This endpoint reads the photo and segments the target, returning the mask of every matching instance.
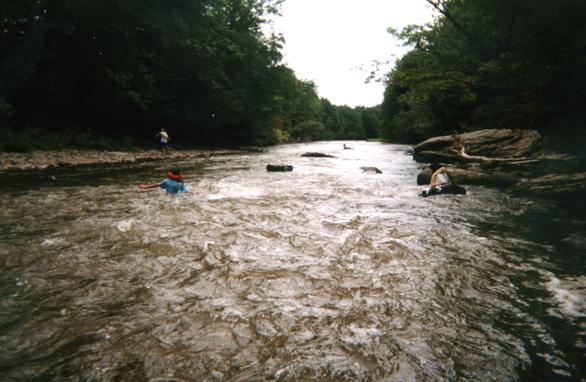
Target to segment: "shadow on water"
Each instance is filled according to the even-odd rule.
[[[478,381],[584,380],[586,330],[584,236],[586,222],[553,202],[518,198],[493,190],[470,186],[466,196],[419,198],[415,179],[419,166],[406,154],[407,146],[346,141],[354,150],[342,150],[342,141],[278,146],[265,152],[170,162],[155,162],[54,169],[46,172],[2,175],[0,184],[0,380],[176,381],[207,380],[246,381],[340,381]],[[189,193],[173,198],[157,190],[138,191],[136,184],[159,182],[172,164],[183,168]],[[295,169],[288,173],[267,173],[267,163],[291,164]],[[304,158],[302,152],[328,153],[334,158]],[[378,167],[383,174],[364,173],[360,167]]]

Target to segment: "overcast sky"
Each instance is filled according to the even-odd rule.
[[[384,87],[382,83],[364,83],[374,60],[387,61],[401,57],[407,50],[385,30],[389,27],[399,29],[409,24],[421,24],[431,21],[433,12],[430,6],[423,0],[286,0],[281,9],[282,17],[278,17],[274,20],[273,29],[283,34],[286,41],[283,51],[285,64],[295,71],[297,78],[314,81],[317,86],[319,96],[330,100],[333,104],[353,106],[373,106],[382,103]],[[392,64],[386,66],[384,72],[391,68]]]

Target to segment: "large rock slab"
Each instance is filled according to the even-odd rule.
[[[413,150],[415,160],[419,162],[438,162],[449,163],[475,161],[472,157],[503,158],[509,159],[522,158],[535,153],[541,146],[541,136],[539,132],[532,130],[494,129],[486,129],[457,135],[448,135],[431,138],[415,146]],[[460,150],[460,141],[463,145],[466,156],[462,156]]]
[[[547,197],[582,202],[586,197],[586,175],[584,158],[563,152],[554,152],[543,147],[540,133],[532,130],[489,129],[458,135],[442,136],[429,139],[414,147],[414,159],[420,162],[435,162],[443,164],[455,183],[463,185],[478,185],[500,187],[512,190],[516,195]],[[428,169],[424,169],[417,177],[417,184],[428,184],[432,172]]]
[[[303,154],[301,154],[301,157],[306,157],[323,158],[335,158],[335,156],[328,154],[317,152],[307,152]]]

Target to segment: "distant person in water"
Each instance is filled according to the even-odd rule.
[[[161,128],[160,132],[156,136],[159,137],[159,146],[163,154],[167,154],[168,152],[168,143],[170,139],[168,134],[164,128]]]
[[[167,194],[173,194],[182,193],[187,191],[184,186],[183,177],[179,168],[174,168],[167,172],[167,176],[164,180],[159,183],[151,184],[142,184],[137,187],[143,189],[161,188],[165,190]]]
[[[346,149],[353,149],[345,144],[343,144],[343,148]]]

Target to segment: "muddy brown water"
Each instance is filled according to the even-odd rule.
[[[468,195],[419,198],[415,178],[420,166],[405,154],[406,146],[366,142],[344,142],[354,149],[342,150],[342,141],[277,146],[265,152],[167,162],[151,162],[2,175],[0,199],[0,381],[480,381],[585,380],[586,319],[583,233],[586,223],[557,203],[510,196],[497,190],[468,186]],[[136,184],[160,181],[170,165],[182,166],[190,193],[171,198],[158,190],[139,191]],[[264,169],[268,163],[294,165],[293,172],[269,173]],[[304,158],[299,155],[308,151],[332,154],[335,158]],[[383,174],[361,172],[363,166],[377,166]]]

